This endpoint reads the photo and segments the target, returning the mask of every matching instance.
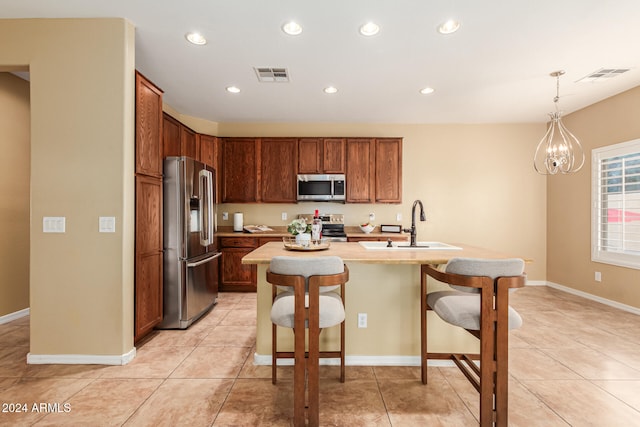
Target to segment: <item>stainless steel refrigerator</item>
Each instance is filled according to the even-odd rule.
[[[209,167],[188,157],[167,157],[164,162],[163,194],[164,216],[164,267],[163,320],[158,327],[162,329],[185,329],[210,309],[217,302],[218,290],[218,266],[220,254],[217,250],[215,240],[215,171]]]

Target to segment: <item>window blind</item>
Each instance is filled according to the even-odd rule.
[[[640,268],[640,139],[593,150],[592,157],[592,200],[593,204],[592,225],[592,260],[636,268]]]

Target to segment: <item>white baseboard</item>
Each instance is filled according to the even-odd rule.
[[[4,324],[20,318],[28,316],[30,313],[30,309],[26,308],[13,313],[10,313],[6,315],[0,316],[0,324]]]
[[[529,280],[526,281],[526,286],[546,286],[547,284],[547,282],[543,280],[537,280],[535,281]]]
[[[45,355],[27,353],[27,364],[89,364],[112,365],[126,365],[132,360],[133,360],[136,354],[136,348],[134,347],[128,352],[122,355],[92,355],[70,354]]]
[[[361,356],[355,355],[345,357],[345,365],[350,366],[421,366],[420,356]],[[254,365],[271,365],[272,359],[271,354],[263,355],[254,353]],[[455,366],[453,362],[448,360],[428,360],[428,366]],[[323,358],[318,362],[322,365],[339,365],[339,358]],[[278,359],[278,366],[290,366],[294,364],[294,360],[292,359]]]
[[[546,285],[553,288],[594,301],[625,311],[630,312],[634,314],[640,315],[640,309],[636,307],[628,305],[615,301],[604,298],[568,287],[552,282],[548,281],[547,280]]]

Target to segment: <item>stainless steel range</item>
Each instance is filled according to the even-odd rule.
[[[344,230],[344,214],[320,214],[320,218],[322,222],[322,237],[335,242],[347,242],[347,236]],[[313,214],[299,214],[297,218],[303,218],[310,224],[313,220]]]

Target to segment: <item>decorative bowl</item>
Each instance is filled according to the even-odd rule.
[[[360,229],[366,234],[368,234],[372,232],[375,228],[377,226],[372,224],[368,224],[366,225],[360,225]]]

